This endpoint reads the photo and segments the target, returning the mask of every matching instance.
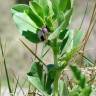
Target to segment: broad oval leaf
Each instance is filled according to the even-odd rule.
[[[26,13],[17,13],[19,12],[15,13],[13,16],[13,19],[15,22],[17,26],[21,33],[21,35],[23,31],[30,31],[36,33],[37,27],[35,23],[33,22],[32,21],[28,16]]]
[[[47,16],[49,15],[49,11],[48,0],[40,0],[39,3],[41,5],[44,12],[44,15]]]
[[[32,1],[37,3],[42,7],[44,14],[44,16],[48,16],[49,14],[49,8],[48,4],[49,0],[32,0]]]
[[[33,62],[30,72],[28,74],[28,79],[34,87],[35,87],[45,96],[51,96],[52,92],[53,88],[52,90],[52,85],[54,80],[55,79],[51,77],[50,74],[50,69],[54,68],[52,67],[53,65],[53,63],[51,67],[50,65],[52,64],[50,64],[46,67],[48,72],[46,74],[45,68],[44,70],[43,64],[42,66],[39,62],[35,62],[34,64]]]
[[[43,19],[44,19],[44,12],[41,6],[37,3],[35,1],[33,2],[30,1],[30,5],[33,11],[35,11],[37,14],[38,15]]]
[[[28,74],[28,79],[32,85],[40,91],[43,95],[48,96],[49,96],[45,90],[43,83],[45,82],[42,82],[43,72],[43,68],[42,64],[41,66],[39,62],[35,62],[34,64],[33,62],[30,72]]]
[[[33,43],[39,43],[40,41],[40,40],[37,34],[30,31],[23,31],[22,34],[24,37]]]
[[[60,0],[51,0],[52,4],[52,6],[54,13],[55,16],[53,17],[57,17],[59,13],[59,4]]]
[[[70,16],[72,15],[72,9],[69,10],[69,12],[68,10],[64,16],[64,19],[57,29],[51,34],[49,35],[48,40],[52,40],[59,37],[60,32],[63,32],[61,31],[66,29],[68,25],[70,20]]]
[[[11,10],[12,13],[14,14],[18,12],[22,13],[26,10],[29,10],[29,6],[24,4],[16,4],[18,5],[14,5]]]
[[[70,0],[60,0],[59,7],[60,11],[64,11],[67,6],[67,2]]]
[[[62,11],[65,12],[73,7],[71,6],[72,4],[72,0],[65,0],[65,4],[66,3],[64,10]],[[62,3],[62,2],[61,1],[61,3]]]
[[[29,17],[30,17],[33,22],[34,20],[34,22],[40,29],[43,25],[44,27],[44,20],[37,14],[35,10],[33,10],[33,8],[30,2],[30,10],[26,11],[25,11]]]

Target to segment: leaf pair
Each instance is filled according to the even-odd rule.
[[[13,18],[21,34],[30,41],[34,43],[36,43],[40,42],[40,41],[37,34],[37,30],[43,26],[44,25],[43,16],[43,12],[38,9],[42,8],[37,4],[38,3],[32,2],[32,5],[30,2],[30,6],[22,4],[15,5],[11,10],[12,12]],[[36,7],[36,11],[35,9]]]
[[[78,82],[81,88],[84,88],[86,84],[86,81],[85,77],[77,67],[78,66],[72,65],[70,65],[70,67],[74,75],[74,76]]]
[[[48,40],[52,40],[58,37],[61,31],[62,32],[64,30],[65,30],[69,23],[72,12],[71,5],[69,5],[70,7],[67,12],[67,9],[66,12],[61,16],[63,21],[58,27],[55,31],[54,30],[53,27],[54,29],[53,21],[54,23],[53,15],[56,15],[54,10],[58,7],[59,9],[59,11],[65,9],[66,9],[67,5],[67,3],[68,5],[70,1],[71,2],[70,0],[65,2],[61,1],[63,0],[58,1],[60,0],[34,0],[29,2],[29,7],[28,5],[20,4],[16,5],[11,9],[13,16],[13,18],[21,34],[25,37],[27,37],[28,40],[30,40],[31,42],[34,41],[33,43],[36,43],[41,42],[37,40],[39,39],[37,37],[36,42],[33,40],[34,39],[33,36],[36,35],[37,35],[37,31],[39,28],[39,31],[42,27],[47,26],[49,29],[49,31],[53,31],[54,31],[53,33],[51,34],[50,35],[48,39]],[[65,8],[60,8],[63,7],[59,5],[62,3],[64,3]],[[31,36],[27,36],[31,33],[29,32],[32,32]],[[32,36],[32,39],[31,40],[28,37],[31,37]],[[26,34],[24,36],[24,34],[26,30]]]
[[[52,4],[52,6],[54,13],[55,16],[54,17],[58,18],[58,17],[60,13],[60,12],[64,12],[72,8],[71,4],[71,0],[51,0]]]
[[[58,38],[62,31],[63,29],[63,33],[65,31],[69,23],[71,15],[72,15],[72,9],[69,10],[69,12],[68,10],[64,16],[64,19],[57,29],[51,34],[50,35],[48,38],[48,40],[52,40]]]
[[[63,65],[60,67],[58,65],[58,67],[53,64],[49,64],[47,65],[47,69],[43,67],[44,66],[39,63],[40,62],[35,62],[31,64],[33,65],[32,66],[30,72],[28,74],[28,79],[34,87],[35,87],[45,96],[50,96],[51,95],[53,91],[53,86],[52,88],[53,84],[53,83],[56,78],[55,77],[57,73],[60,73],[59,76],[60,77],[62,70],[67,66]]]
[[[43,67],[39,62],[35,62],[34,64],[33,62],[30,72],[28,74],[28,79],[34,87],[35,87],[45,96],[50,96],[52,92],[52,87],[53,79],[50,75],[50,72],[48,71],[50,71],[53,66],[51,66],[51,68],[47,68],[46,72]]]

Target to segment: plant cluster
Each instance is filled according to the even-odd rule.
[[[27,75],[30,82],[36,89],[40,91],[40,93],[44,96],[90,96],[91,91],[91,87],[87,82],[85,75],[83,75],[76,65],[76,64],[71,61],[75,53],[76,54],[77,53],[80,47],[80,42],[82,39],[83,33],[79,31],[74,36],[74,32],[76,31],[72,31],[68,26],[69,26],[73,10],[73,1],[71,0],[33,0],[29,2],[29,5],[22,4],[18,4],[12,7],[14,8],[10,9],[12,10],[12,15],[15,22],[22,36],[23,36],[28,40],[33,43],[37,44],[40,43],[44,43],[45,45],[50,47],[51,50],[52,48],[53,54],[54,64],[47,64],[47,65],[44,63],[42,58],[47,55],[47,51],[46,54],[39,57],[35,54],[38,60],[39,61],[36,61],[32,62],[31,70],[30,71]],[[64,78],[62,79],[61,77],[62,73],[66,67],[69,67],[71,71],[74,75],[75,84],[72,87],[72,89],[66,82]]]

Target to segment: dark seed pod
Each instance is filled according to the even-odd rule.
[[[47,40],[48,34],[48,29],[45,27],[44,27],[38,32],[38,36],[41,41],[43,41]]]
[[[45,34],[41,31],[39,31],[38,34],[39,39],[42,41],[44,41],[45,40],[44,35]]]
[[[48,31],[46,27],[45,27],[41,29],[43,30],[41,31],[45,34],[49,32]]]

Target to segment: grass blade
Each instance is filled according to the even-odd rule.
[[[19,80],[19,76],[17,80],[16,79],[16,84],[14,92],[14,96],[15,96],[18,85]]]
[[[21,42],[32,54],[33,55],[46,67],[47,67],[45,63],[32,51],[24,42],[25,41],[20,40]]]
[[[8,87],[9,91],[11,96],[13,96],[11,87],[9,77],[7,68],[6,63],[4,52],[1,40],[1,37],[0,39],[0,46],[3,59],[4,66],[6,75]]]

